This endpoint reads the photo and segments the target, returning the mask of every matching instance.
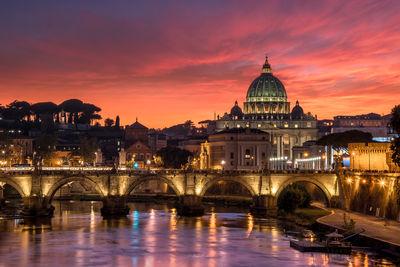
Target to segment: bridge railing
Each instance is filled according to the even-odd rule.
[[[326,173],[324,174],[334,173],[334,171],[326,171],[304,170],[194,170],[172,169],[153,168],[141,169],[135,169],[129,168],[122,166],[117,168],[109,166],[66,166],[56,167],[48,166],[44,166],[37,170],[43,173],[59,173],[72,172],[95,173],[108,173],[112,172],[116,173],[137,174],[171,174],[184,173],[207,174],[222,174],[229,175],[252,174],[265,174],[263,175],[272,174],[305,174]],[[7,173],[31,173],[35,171],[34,167],[30,166],[19,166],[15,167],[1,167],[0,172]]]

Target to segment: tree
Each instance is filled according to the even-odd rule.
[[[114,124],[114,120],[110,118],[106,118],[104,121],[105,128],[106,127],[112,127]]]
[[[59,110],[58,106],[52,102],[40,102],[32,105],[31,108],[32,111],[35,115],[35,120],[39,122],[39,118],[41,122],[41,127],[42,131],[47,131],[53,130],[54,118],[54,114],[58,112]]]
[[[31,106],[28,102],[24,101],[18,101],[16,100],[8,105],[7,104],[7,108],[10,112],[11,113],[15,120],[20,121],[24,118],[27,118],[28,121],[31,113]]]
[[[86,124],[90,124],[95,120],[100,120],[101,118],[101,116],[97,113],[101,111],[101,108],[89,103],[83,103],[82,108],[82,112],[79,117],[78,120],[79,123]]]
[[[372,140],[372,135],[369,133],[356,130],[349,130],[351,131],[347,131],[339,133],[335,133],[324,136],[320,138],[317,142],[318,145],[329,146],[331,146],[335,151],[339,153],[343,151],[347,153],[348,149],[348,144],[351,143],[362,143],[371,142]]]
[[[70,99],[63,102],[59,105],[60,110],[64,111],[64,112],[68,113],[67,122],[69,123],[73,123],[73,122],[77,125],[79,116],[78,115],[79,113],[84,111],[84,104],[81,100],[77,99]]]
[[[193,154],[189,151],[175,147],[168,146],[166,147],[161,149],[155,154],[161,158],[162,164],[164,168],[174,168],[176,169],[181,168],[186,164],[187,164],[189,159],[192,155]]]
[[[310,206],[311,200],[311,196],[307,191],[303,184],[292,184],[284,189],[278,198],[278,208],[286,212],[293,212],[299,207],[303,208],[308,207]]]
[[[392,110],[391,115],[390,126],[397,135],[399,137],[394,138],[391,145],[391,150],[393,151],[392,158],[393,162],[398,166],[400,166],[400,105],[396,105]]]
[[[116,128],[120,128],[120,118],[117,114],[115,122],[115,126]]]
[[[29,121],[29,116],[31,112],[29,103],[25,101],[19,101],[15,100],[6,106],[0,106],[0,111],[4,119],[13,121],[20,122],[25,118]]]

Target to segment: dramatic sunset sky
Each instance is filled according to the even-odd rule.
[[[243,102],[250,82],[260,73],[265,54],[269,55],[274,74],[284,83],[292,105],[298,99],[305,110],[317,114],[319,118],[330,118],[335,115],[375,112],[386,115],[395,104],[400,104],[400,0],[356,1],[220,1],[216,0],[204,1],[119,1],[115,0],[103,1],[28,1],[13,0],[0,2],[0,104],[6,104],[16,99],[32,102],[51,101],[57,103],[70,98],[78,98],[102,107],[102,118],[120,116],[123,124],[132,123],[137,116],[141,122],[150,127],[163,127],[190,119],[196,122],[205,119],[212,119],[214,112],[222,114],[230,109],[235,100]]]

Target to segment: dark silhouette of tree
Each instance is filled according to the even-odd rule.
[[[15,100],[15,101],[9,104],[6,109],[10,117],[8,118],[18,121],[22,121],[25,117],[29,122],[31,111],[31,106],[28,102],[24,101],[19,101]]]
[[[400,105],[396,105],[392,110],[391,115],[390,126],[394,132],[399,136],[393,139],[391,146],[391,150],[393,151],[392,158],[393,162],[398,166],[400,166]]]
[[[362,143],[371,142],[372,140],[372,135],[369,133],[356,130],[352,130],[344,132],[330,134],[320,138],[317,142],[318,145],[329,146],[333,147],[332,148],[338,152],[343,151],[347,152],[349,143]]]
[[[105,128],[106,127],[112,127],[114,124],[114,120],[110,118],[106,118],[104,121]]]
[[[300,184],[292,184],[284,189],[279,196],[277,201],[279,209],[289,213],[295,211],[298,207],[302,208],[309,207],[311,202],[311,197],[309,193],[307,191],[304,185]]]
[[[77,99],[70,99],[63,102],[59,105],[60,110],[61,110],[67,113],[67,122],[76,124],[78,123],[79,113],[84,111],[84,104],[81,100]]]
[[[15,100],[6,106],[0,106],[0,113],[4,119],[13,121],[20,122],[24,120],[29,120],[31,112],[29,103],[25,101],[19,101]]]
[[[177,169],[181,168],[186,164],[188,163],[189,159],[192,155],[193,154],[189,151],[175,147],[168,146],[166,147],[161,149],[155,154],[161,158],[162,162],[164,168],[172,168]]]
[[[48,132],[54,130],[54,114],[58,113],[59,109],[57,105],[51,102],[40,102],[38,103],[32,104],[31,109],[35,116],[35,121],[38,122],[40,118],[41,125],[41,129],[42,131],[46,131]]]
[[[82,109],[82,113],[80,115],[78,119],[78,122],[84,124],[90,124],[95,120],[100,120],[101,118],[101,116],[97,113],[101,111],[101,108],[89,103],[83,103]]]
[[[117,114],[115,122],[115,126],[116,128],[120,128],[120,118]]]

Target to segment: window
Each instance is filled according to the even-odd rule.
[[[233,159],[234,159],[234,153],[232,151],[230,154],[230,158]]]
[[[250,158],[251,157],[250,153],[250,149],[246,149],[245,152],[245,158]]]

